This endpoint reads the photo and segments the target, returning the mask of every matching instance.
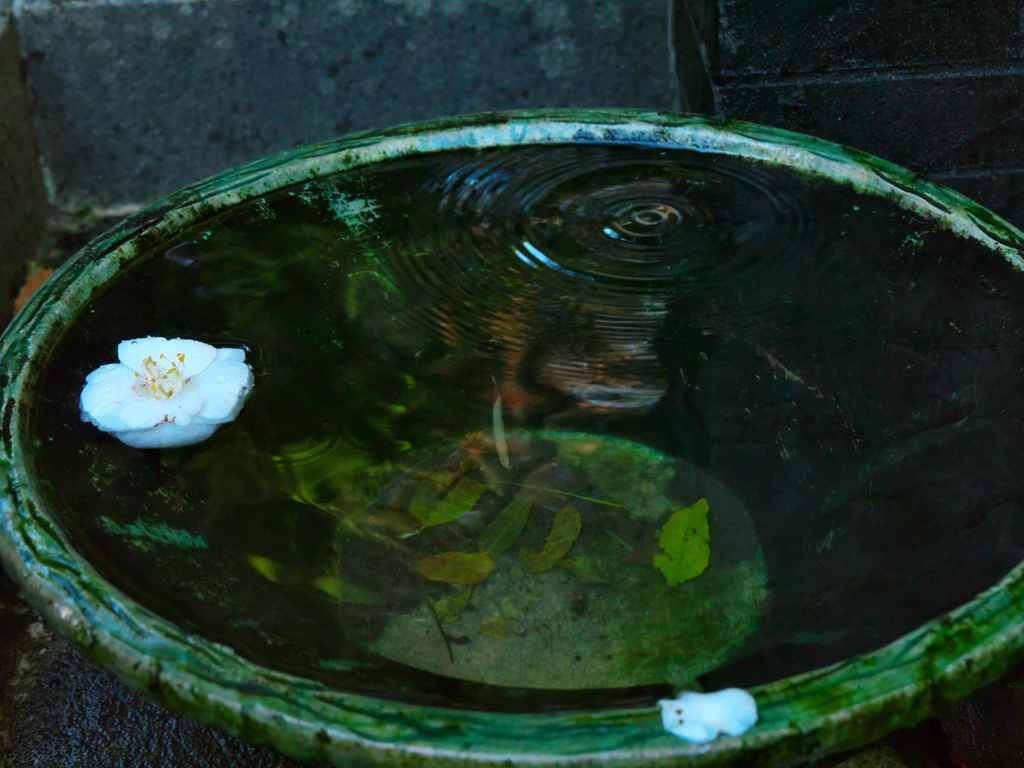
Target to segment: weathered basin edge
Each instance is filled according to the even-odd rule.
[[[310,681],[260,668],[223,647],[187,633],[131,601],[80,558],[40,503],[27,435],[28,405],[43,361],[92,292],[140,254],[198,220],[273,189],[395,156],[463,148],[529,144],[616,143],[659,145],[735,155],[783,165],[885,197],[997,252],[1024,271],[1024,233],[962,196],[879,159],[828,142],[780,130],[698,117],[625,111],[547,110],[462,117],[354,136],[294,150],[222,174],[164,198],[90,244],[64,266],[18,316],[1,339],[0,358],[3,491],[0,497],[0,557],[27,597],[53,627],[133,687],[198,719],[299,758],[326,760],[338,765],[461,765],[786,765],[859,744],[927,717],[935,708],[995,679],[1024,656],[1024,563],[969,603],[875,652],[755,689],[762,721],[744,737],[723,739],[705,747],[683,745],[663,733],[657,709],[530,715],[503,715],[406,705],[340,693]]]

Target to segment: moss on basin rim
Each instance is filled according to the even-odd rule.
[[[465,765],[541,764],[546,765],[780,765],[800,762],[868,741],[927,716],[933,710],[994,679],[1021,658],[1024,641],[1024,564],[966,605],[875,652],[754,689],[762,717],[744,737],[722,739],[706,746],[689,746],[664,733],[658,708],[516,715],[415,706],[338,692],[315,682],[258,667],[224,647],[190,635],[126,598],[76,553],[42,504],[30,467],[29,408],[45,358],[93,292],[138,255],[199,220],[269,191],[338,171],[404,155],[462,148],[575,143],[627,143],[721,153],[782,165],[888,199],[997,252],[1018,269],[1024,269],[1024,234],[973,202],[877,158],[818,139],[744,123],[632,111],[563,111],[548,110],[462,117],[358,135],[290,151],[220,175],[164,198],[86,247],[42,288],[6,331],[0,356],[3,492],[0,501],[0,556],[31,602],[56,629],[76,642],[91,658],[166,705],[253,741],[268,743],[293,756],[345,765]]]

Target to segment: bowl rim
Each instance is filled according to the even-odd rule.
[[[864,152],[787,130],[700,116],[617,109],[547,109],[459,116],[348,136],[283,152],[224,172],[162,198],[88,244],[57,271],[12,321],[0,340],[0,425],[0,559],[27,599],[55,629],[130,686],[178,710],[250,741],[270,744],[293,757],[349,765],[358,760],[389,766],[430,760],[435,765],[718,765],[742,757],[759,766],[803,761],[858,744],[913,723],[1004,673],[1024,652],[1024,562],[971,601],[876,650],[830,666],[753,688],[761,714],[758,724],[743,737],[724,737],[707,745],[688,745],[665,733],[654,701],[649,708],[539,714],[499,714],[407,704],[340,692],[313,681],[266,669],[235,654],[231,649],[187,633],[127,597],[78,555],[46,509],[32,472],[27,403],[49,352],[96,288],[108,282],[133,259],[191,225],[250,198],[344,170],[402,156],[460,149],[547,144],[637,144],[728,155],[776,164],[886,198],[959,235],[978,241],[1024,272],[1024,232],[956,192]]]

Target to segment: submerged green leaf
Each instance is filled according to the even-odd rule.
[[[710,554],[710,533],[708,521],[709,504],[706,498],[702,498],[690,506],[676,511],[663,526],[660,531],[659,545],[664,552],[655,555],[653,562],[655,568],[661,571],[669,586],[675,586],[698,577],[708,567]]]
[[[443,624],[451,623],[457,620],[467,605],[473,593],[473,587],[462,587],[440,599],[433,604],[435,613],[439,621]]]
[[[496,564],[490,554],[485,552],[468,553],[464,552],[447,552],[442,554],[417,560],[413,567],[418,574],[430,580],[452,584],[470,585],[479,583],[487,579]]]
[[[485,529],[480,540],[480,550],[489,552],[493,555],[497,555],[508,550],[520,536],[528,521],[532,503],[531,499],[520,494],[501,510]]]
[[[424,528],[453,522],[474,508],[480,497],[488,490],[484,483],[464,477],[444,498],[437,498],[435,489],[429,486],[419,488],[410,503],[410,511],[415,518],[419,520]]]
[[[582,522],[580,514],[572,505],[566,505],[557,512],[550,534],[540,549],[523,550],[520,556],[527,568],[534,572],[544,572],[549,570],[571,550],[581,532]]]

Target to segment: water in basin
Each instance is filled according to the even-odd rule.
[[[753,161],[679,150],[593,145],[448,152],[389,161],[323,178],[247,202],[146,253],[84,308],[48,361],[32,422],[49,506],[84,557],[127,594],[160,615],[270,667],[374,696],[498,712],[645,704],[674,688],[752,686],[878,648],[992,585],[1024,556],[1022,335],[1024,295],[1019,277],[1001,257],[882,198]],[[164,451],[132,450],[79,420],[77,397],[86,373],[113,358],[118,340],[150,334],[246,347],[257,385],[238,420],[198,446]]]

